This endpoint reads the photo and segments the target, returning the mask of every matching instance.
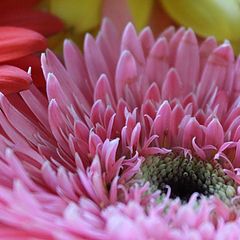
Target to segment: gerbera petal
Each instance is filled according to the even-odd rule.
[[[32,79],[30,75],[26,72],[16,67],[8,65],[4,65],[0,66],[0,91],[4,93],[4,94],[8,94],[21,91],[26,89],[29,88],[30,84],[32,83]]]
[[[45,36],[50,36],[63,30],[63,24],[60,19],[46,12],[26,8],[22,9],[17,8],[16,10],[14,9],[10,11],[7,11],[1,12],[0,26],[11,26],[25,28],[38,32],[44,35]]]
[[[44,37],[38,33],[30,30],[21,28],[13,27],[0,27],[0,62],[4,62],[6,61],[15,59],[29,55],[46,49],[46,41]]]
[[[188,94],[194,87],[196,83],[199,76],[199,50],[197,41],[196,37],[194,33],[190,28],[188,31],[186,31],[181,40],[178,47],[176,57],[176,61],[175,63],[176,69],[184,85],[183,93]],[[182,59],[186,59],[186,61],[182,61]]]

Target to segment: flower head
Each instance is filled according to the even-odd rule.
[[[238,200],[239,172],[239,89],[238,85],[239,71],[239,59],[235,60],[231,46],[227,41],[218,47],[214,38],[209,38],[199,44],[193,31],[180,28],[177,32],[172,28],[167,29],[155,40],[150,28],[146,28],[138,36],[132,24],[128,24],[122,33],[118,32],[109,21],[105,20],[96,40],[90,35],[86,35],[83,55],[69,39],[64,42],[64,66],[49,49],[42,57],[42,66],[47,85],[47,98],[41,94],[34,85],[28,90],[21,92],[17,102],[12,98],[1,95],[0,102],[1,109],[0,120],[2,135],[0,139],[0,180],[1,184],[0,199],[2,228],[6,237],[11,233],[10,229],[14,227],[16,234],[27,236],[66,239],[84,238],[89,239],[110,239],[116,236],[120,239],[130,239],[135,232],[133,239],[183,239],[213,239],[219,236],[239,236]]]

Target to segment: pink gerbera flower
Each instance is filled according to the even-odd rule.
[[[240,219],[238,215],[240,150],[240,142],[239,68],[240,60],[234,60],[233,50],[228,42],[218,46],[212,37],[199,44],[192,30],[169,28],[155,40],[149,28],[144,29],[138,36],[132,24],[128,24],[123,33],[118,33],[108,20],[105,20],[95,41],[91,35],[86,36],[83,55],[71,41],[66,40],[64,44],[64,66],[49,49],[42,57],[42,64],[47,86],[47,98],[41,94],[35,86],[14,96],[1,95],[0,104],[1,108],[0,117],[1,130],[0,143],[0,235],[6,239],[13,237],[25,239],[29,237],[41,239],[239,239]]]

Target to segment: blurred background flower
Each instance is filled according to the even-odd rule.
[[[0,91],[6,94],[17,92],[24,89],[27,89],[32,81],[41,89],[45,89],[45,82],[41,71],[39,53],[43,51],[47,48],[47,38],[55,34],[63,29],[63,24],[60,19],[47,12],[40,9],[39,6],[40,0],[29,0],[23,1],[9,0],[7,1],[0,1],[0,15],[1,13],[0,23]],[[26,73],[31,66],[31,74]]]
[[[158,35],[162,30],[171,25],[176,26],[182,25],[193,29],[200,37],[215,36],[220,43],[226,39],[230,40],[234,47],[236,52],[239,52],[240,32],[239,24],[240,20],[239,0],[218,0],[210,1],[206,0],[202,1],[183,0],[179,1],[171,0],[124,0],[120,1],[116,0],[48,0],[44,3],[51,12],[64,20],[68,29],[64,36],[71,36],[75,41],[80,39],[77,36],[87,31],[93,33],[98,29],[102,18],[107,16],[119,27],[123,27],[128,21],[132,21],[135,25],[137,30],[141,30],[144,26],[149,25],[155,35]],[[57,39],[62,41],[61,37]]]
[[[156,35],[168,26],[175,24],[171,18],[166,13],[159,2],[152,0],[124,0],[120,1],[116,0],[92,0],[88,1],[84,0],[71,0],[67,1],[63,0],[46,0],[44,4],[50,12],[60,17],[66,23],[66,31],[57,37],[54,38],[54,46],[57,42],[60,46],[64,37],[69,37],[81,45],[84,40],[78,36],[83,36],[85,32],[97,33],[102,19],[106,17],[110,18],[118,28],[121,31],[128,21],[133,22],[139,32],[145,25],[150,25]]]
[[[217,40],[221,42],[226,39],[230,40],[235,49],[235,52],[239,52],[240,38],[240,30],[239,26],[240,20],[240,0],[215,0],[211,1],[207,0],[200,1],[184,0],[179,1],[171,0],[159,0],[168,14],[178,23],[186,27],[190,27],[197,33],[201,36],[205,37],[211,35],[215,36]]]

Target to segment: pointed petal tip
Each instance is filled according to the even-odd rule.
[[[129,39],[129,37],[134,38],[132,37],[137,36],[137,32],[135,27],[133,23],[131,22],[130,22],[125,26],[122,36],[123,41],[125,39]]]
[[[54,74],[55,73],[49,72],[47,76],[47,82],[53,80],[57,79],[56,78]]]
[[[54,105],[54,107],[58,106],[57,102],[55,98],[52,98],[49,102],[49,109],[53,107]]]
[[[72,44],[72,40],[67,38],[65,39],[64,40],[64,46],[70,44]]]
[[[186,30],[183,36],[183,41],[193,44],[197,44],[198,43],[197,38],[194,32],[191,28],[190,28]]]
[[[218,56],[228,61],[233,61],[234,59],[234,54],[233,49],[230,43],[231,42],[225,42],[222,44],[214,50],[214,53]]]
[[[136,31],[134,24],[132,22],[128,22],[126,25],[125,29],[131,30],[129,29]]]

